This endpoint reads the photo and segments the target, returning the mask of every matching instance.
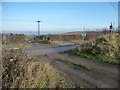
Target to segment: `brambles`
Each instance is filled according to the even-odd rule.
[[[119,54],[120,48],[120,36],[117,34],[113,34],[115,33],[107,35],[106,35],[102,37],[97,39],[94,41],[88,42],[90,43],[85,43],[79,46],[74,49],[69,51],[68,53],[69,53],[80,56],[93,60],[97,60],[109,63],[117,64],[119,63],[120,53]]]
[[[63,87],[75,87],[75,84],[67,78],[65,78],[58,73],[56,69],[55,69],[46,62],[40,58],[38,57],[30,57],[23,53],[21,49],[11,49],[9,50],[3,49],[2,53],[3,57],[3,61],[2,59],[3,65],[2,82],[2,87],[5,88],[45,88],[52,87],[50,88]]]

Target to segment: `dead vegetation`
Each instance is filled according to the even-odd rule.
[[[3,65],[2,82],[2,87],[5,88],[58,88],[63,87],[61,88],[70,87],[75,87],[75,85],[71,80],[70,82],[69,78],[64,78],[64,77],[60,75],[60,73],[46,62],[37,57],[35,58],[29,57],[25,54],[19,49],[13,49],[9,50],[3,49],[2,56],[3,54],[3,61],[2,59]]]
[[[82,37],[83,32],[70,32],[72,33],[59,34],[55,34],[43,35],[39,37],[42,38],[46,40],[55,41],[69,41],[67,42],[74,41],[82,41],[83,39],[83,35]],[[87,31],[83,33],[86,33],[86,35],[84,39],[88,41],[92,40],[98,37],[106,34],[106,33],[99,31],[100,32],[94,31]]]
[[[120,46],[120,36],[117,34],[109,34],[104,36],[100,38],[99,38],[96,40],[92,42],[88,43],[84,45],[82,45],[82,50],[89,50],[87,49],[91,50],[91,53],[94,54],[99,54],[109,56],[116,57],[120,57],[119,54],[120,56],[119,52]]]
[[[72,54],[77,55],[89,58],[89,59],[98,60],[105,62],[117,64],[119,63],[120,54],[119,50],[120,52],[120,36],[116,33],[112,33],[114,34],[107,34],[102,37],[99,38],[95,40],[88,43],[85,43],[79,46],[75,49],[70,51],[70,53],[74,53]]]
[[[26,41],[26,35],[22,34],[13,34],[12,33],[8,34],[4,35],[6,34],[2,34],[2,42],[3,44],[16,43],[22,43]]]

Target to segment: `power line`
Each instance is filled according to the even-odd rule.
[[[110,2],[110,4],[113,8],[116,12],[117,11],[118,14],[118,11],[115,6],[114,6],[112,2]]]
[[[119,12],[120,6],[120,2],[117,3],[117,6],[119,7],[116,8],[111,1],[110,4],[115,11],[116,11],[118,15],[118,19],[120,19],[120,10]]]

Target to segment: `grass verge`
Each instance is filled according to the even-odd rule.
[[[80,56],[84,58],[86,58],[90,60],[100,61],[106,63],[115,64],[119,64],[119,59],[117,58],[104,55],[97,54],[95,55],[91,54],[89,50],[88,51],[84,51],[82,52],[81,50],[81,52],[77,50],[70,50],[66,52],[64,52],[72,55]]]
[[[23,42],[21,43],[10,43],[6,45],[4,44],[2,44],[2,48],[22,48],[23,49],[27,47],[31,47],[33,45],[27,42]]]

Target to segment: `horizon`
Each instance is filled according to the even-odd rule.
[[[3,2],[2,6],[3,8],[3,31],[26,31],[30,32],[37,31],[37,25],[36,21],[38,20],[42,20],[40,30],[42,32],[49,32],[53,31],[55,32],[59,31],[63,32],[68,31],[66,32],[77,31],[81,30],[85,27],[86,28],[108,28],[112,21],[116,28],[118,24],[118,15],[114,8],[110,5],[114,5],[114,6],[117,10],[118,6],[118,2],[73,2],[75,3],[67,2],[58,3],[56,2],[44,2],[46,3],[40,2]]]
[[[59,34],[72,33],[83,32],[87,32],[85,33],[90,32],[103,32],[105,30],[109,31],[109,29],[105,28],[97,28],[93,29],[84,29],[77,31],[78,30],[74,31],[76,30],[72,31],[55,31],[57,32],[53,31],[44,31],[40,32],[40,35],[44,35],[53,34]],[[0,32],[0,34],[10,34],[10,33],[14,34],[18,34],[31,35],[38,35],[38,31],[3,31],[5,32]],[[113,28],[113,32],[114,32],[118,31],[118,28],[114,29]]]

